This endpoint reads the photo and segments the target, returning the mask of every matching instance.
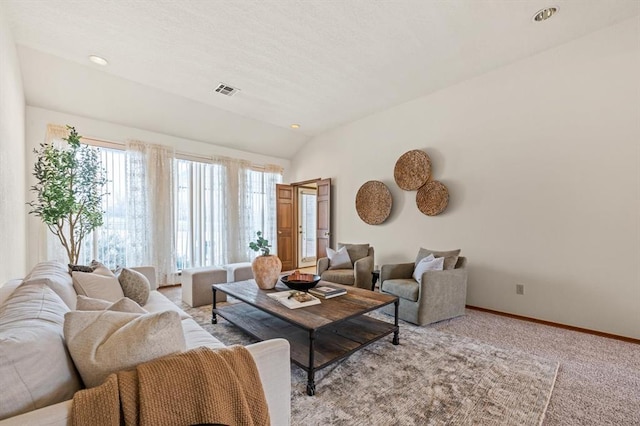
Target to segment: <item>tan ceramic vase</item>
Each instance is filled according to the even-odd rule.
[[[262,256],[264,255],[258,255],[252,262],[252,269],[255,280],[259,288],[264,290],[273,289],[278,281],[282,266],[280,259],[274,255]]]

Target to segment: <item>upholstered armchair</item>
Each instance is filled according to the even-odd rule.
[[[318,259],[317,266],[317,273],[322,280],[340,284],[354,286],[365,289],[371,289],[372,272],[374,267],[374,248],[366,244],[346,244],[338,243],[338,248],[346,247],[349,256],[353,265],[353,269],[330,269],[330,259],[326,257]]]
[[[422,280],[420,284],[413,278],[413,274],[415,266],[415,262],[398,264],[382,265],[380,279],[380,291],[399,297],[399,318],[417,325],[424,325],[464,315],[466,302],[467,284],[467,261],[465,257],[458,257],[454,269],[438,271],[427,271],[422,274]],[[392,315],[394,311],[394,305],[383,307],[384,312]]]

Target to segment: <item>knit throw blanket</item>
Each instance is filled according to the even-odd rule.
[[[74,396],[72,408],[72,424],[76,426],[85,425],[117,426],[122,425],[187,425],[210,424],[235,425],[269,425],[270,421],[266,400],[255,362],[247,349],[240,345],[222,349],[199,348],[139,365],[135,370],[125,371],[110,375],[103,385],[77,392]]]

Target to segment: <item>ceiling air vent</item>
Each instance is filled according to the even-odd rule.
[[[220,83],[215,90],[215,92],[219,93],[226,96],[232,96],[241,90],[233,87],[223,83]]]

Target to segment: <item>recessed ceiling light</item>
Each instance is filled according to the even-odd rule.
[[[543,9],[539,11],[534,15],[533,20],[536,22],[540,22],[548,19],[554,15],[557,11],[558,9],[555,7],[548,7],[550,8]]]
[[[108,65],[108,61],[105,59],[99,56],[94,55],[90,55],[89,58],[90,61],[94,63],[99,65],[104,66]]]
[[[290,127],[293,129],[298,129],[300,128],[300,124],[299,124],[293,123],[295,124],[291,124]]]

